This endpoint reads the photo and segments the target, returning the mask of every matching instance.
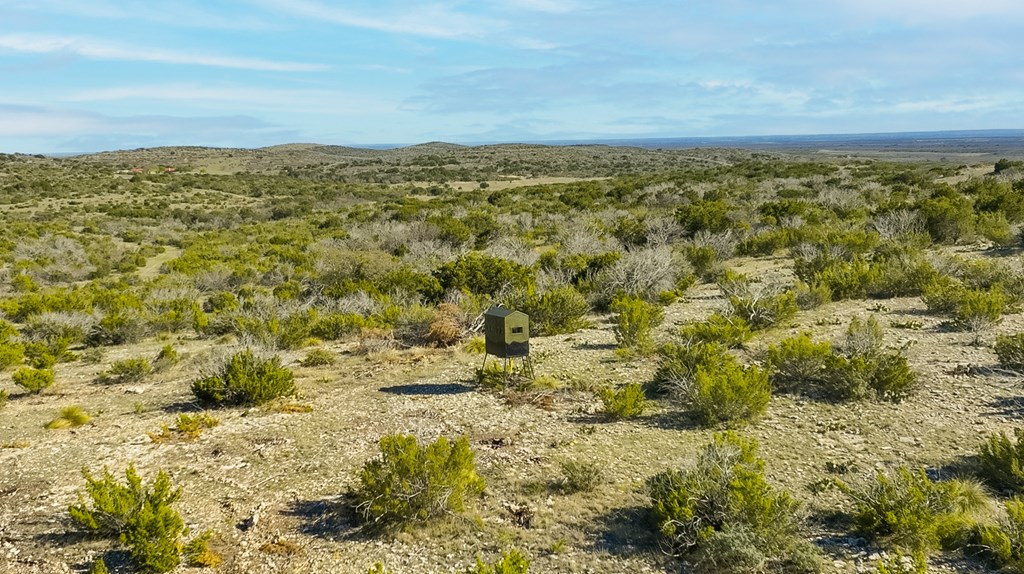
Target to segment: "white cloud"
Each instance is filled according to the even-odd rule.
[[[264,30],[274,27],[269,21],[237,10],[224,14],[209,10],[209,4],[192,5],[188,0],[177,0],[171,5],[156,7],[150,2],[143,0],[91,0],[84,2],[77,0],[13,0],[8,3],[10,8],[28,13],[41,12],[61,16],[72,15],[86,19],[129,20],[136,22],[151,22],[189,28],[236,30]]]
[[[311,64],[183,52],[115,44],[82,37],[56,36],[29,34],[0,34],[0,50],[4,49],[24,53],[71,53],[87,58],[103,60],[138,61],[266,71],[291,72],[306,72],[327,70],[327,66]]]
[[[579,9],[577,2],[570,0],[504,0],[497,5],[505,9],[515,9],[556,14],[564,14],[573,12]]]
[[[297,16],[329,23],[396,34],[445,39],[470,38],[480,37],[492,31],[497,23],[489,18],[467,14],[439,4],[419,4],[402,6],[392,10],[383,10],[378,14],[369,14],[355,11],[347,8],[324,4],[309,0],[258,0],[262,5]]]
[[[967,20],[982,18],[993,18],[998,21],[1015,18],[1024,18],[1024,4],[1017,0],[993,0],[975,1],[953,0],[840,0],[835,4],[854,19],[866,18],[902,21],[915,24],[950,23],[962,23]]]

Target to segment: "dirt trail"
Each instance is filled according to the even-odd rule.
[[[170,246],[165,246],[165,251],[147,259],[146,264],[137,271],[138,275],[141,279],[145,280],[154,278],[160,274],[160,270],[163,264],[180,256],[182,252],[181,248]]]

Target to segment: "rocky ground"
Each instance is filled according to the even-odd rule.
[[[678,572],[679,563],[661,552],[644,514],[643,482],[658,471],[689,464],[714,431],[698,428],[679,406],[661,400],[639,419],[612,423],[599,416],[595,387],[649,381],[656,366],[653,359],[626,361],[614,354],[614,337],[606,317],[594,316],[592,327],[569,335],[533,339],[535,370],[564,382],[551,401],[513,405],[504,397],[477,389],[470,380],[483,357],[460,350],[411,349],[363,355],[354,353],[355,342],[324,345],[341,356],[336,365],[305,369],[298,364],[307,349],[281,355],[295,372],[301,398],[267,408],[213,411],[221,423],[194,441],[156,443],[146,434],[171,424],[178,413],[196,410],[189,385],[214,356],[229,353],[232,344],[184,337],[109,349],[98,364],[58,364],[56,385],[39,396],[21,395],[4,375],[0,386],[13,394],[0,416],[0,573],[82,572],[110,543],[79,536],[65,511],[84,484],[80,469],[122,471],[131,462],[147,480],[164,468],[184,493],[177,507],[193,532],[216,531],[215,547],[225,558],[219,572],[362,573],[379,560],[398,574],[459,572],[479,554],[488,559],[513,546],[532,557],[532,572]],[[810,329],[821,340],[841,334],[852,316],[875,315],[886,329],[886,344],[902,347],[921,378],[917,394],[900,404],[866,402],[838,405],[787,396],[774,397],[765,417],[742,431],[760,442],[770,480],[804,502],[809,535],[826,551],[831,572],[858,572],[871,565],[877,549],[852,536],[841,515],[849,504],[837,490],[818,488],[831,476],[855,483],[901,463],[949,472],[974,451],[985,433],[1015,428],[1024,407],[1019,378],[979,373],[996,363],[991,349],[968,333],[944,331],[917,297],[893,300],[840,302],[800,314],[791,325],[758,336],[741,354],[751,362],[772,341]],[[366,537],[348,518],[343,493],[355,484],[355,472],[376,453],[380,436],[400,432],[431,440],[439,435],[469,437],[488,490],[466,517],[382,537]],[[169,342],[183,354],[183,362],[136,385],[103,385],[95,378],[112,360],[152,355]],[[686,299],[670,306],[659,339],[668,340],[675,326],[725,308],[715,285],[697,285]],[[566,495],[557,489],[561,460],[593,460],[605,470],[605,480],[594,492]],[[61,408],[76,403],[95,416],[87,425],[66,431],[42,428]],[[738,268],[765,277],[787,278],[786,259],[745,259]],[[1024,329],[1024,317],[1012,315],[981,341]],[[934,571],[966,571],[968,565],[954,558],[933,558]],[[126,556],[114,553],[108,564],[126,572]],[[313,407],[309,413],[286,407],[295,404]]]

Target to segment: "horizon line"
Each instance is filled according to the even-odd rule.
[[[953,135],[980,134],[1003,135],[1016,134],[1024,138],[1024,128],[980,128],[982,129],[922,130],[879,132],[795,133],[788,134],[688,136],[647,135],[633,136],[605,136],[589,138],[574,138],[487,140],[459,141],[431,140],[412,143],[348,143],[288,142],[254,147],[222,146],[195,144],[171,144],[142,147],[69,152],[0,152],[16,155],[32,155],[61,158],[100,154],[169,148],[198,148],[214,150],[258,150],[284,146],[329,146],[376,150],[387,150],[435,144],[455,145],[466,147],[477,147],[495,145],[545,145],[556,146],[621,144],[627,142],[659,142],[678,141],[682,142],[719,141],[744,141],[769,140],[775,138],[842,138],[865,137],[920,136],[946,134]],[[622,147],[644,147],[626,145]]]

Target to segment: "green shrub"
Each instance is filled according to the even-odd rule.
[[[804,310],[808,310],[817,308],[833,300],[833,294],[830,288],[826,285],[819,283],[813,285],[809,285],[799,280],[794,289],[796,303],[799,309]]]
[[[310,351],[303,359],[300,363],[303,367],[311,367],[331,365],[337,362],[337,355],[327,349],[318,348]]]
[[[784,340],[770,347],[765,357],[775,387],[782,392],[793,392],[812,397],[843,401],[873,397],[877,399],[898,402],[913,392],[917,384],[917,375],[910,368],[905,357],[895,352],[884,352],[881,347],[881,329],[873,317],[864,322],[856,318],[852,320],[841,346],[842,354],[826,342],[816,343],[806,334]]]
[[[220,554],[211,549],[209,543],[213,536],[213,531],[206,531],[193,539],[183,548],[181,553],[187,564],[191,566],[206,568],[216,568],[222,563],[223,559]]]
[[[604,474],[602,468],[599,464],[591,462],[574,460],[567,460],[560,463],[563,476],[560,482],[561,489],[567,493],[591,492],[604,480]]]
[[[484,354],[486,351],[486,341],[484,337],[478,336],[467,341],[463,347],[463,350],[468,353],[475,354]]]
[[[341,339],[345,337],[359,333],[361,329],[367,325],[367,320],[360,315],[351,313],[335,313],[318,318],[311,328],[311,334],[320,339],[332,341]]]
[[[120,541],[128,546],[133,559],[144,569],[156,572],[167,572],[179,565],[179,537],[186,533],[183,520],[171,505],[181,497],[181,490],[172,488],[169,476],[161,470],[151,485],[144,487],[133,465],[129,465],[125,473],[127,484],[122,486],[104,467],[102,478],[95,478],[86,470],[82,470],[86,481],[85,496],[80,491],[78,504],[70,506],[68,510],[72,520],[85,529],[100,534],[120,537]]]
[[[112,363],[109,369],[100,375],[100,382],[108,384],[114,384],[137,383],[141,381],[148,375],[152,373],[153,369],[150,363],[147,359],[139,357],[122,360]]]
[[[840,488],[852,498],[855,506],[853,519],[856,530],[865,537],[901,548],[927,552],[932,550],[954,546],[964,537],[964,531],[972,527],[972,515],[985,506],[987,499],[979,485],[965,480],[931,481],[923,469],[913,471],[901,466],[891,478],[879,470],[874,481],[854,489],[839,482]]]
[[[605,388],[598,392],[603,404],[603,413],[612,418],[617,419],[633,418],[641,415],[645,409],[646,398],[641,384],[628,384],[617,390]]]
[[[455,290],[477,294],[496,295],[500,290],[508,288],[529,291],[534,285],[534,273],[532,269],[511,261],[473,252],[461,256],[456,260],[444,264],[433,273],[444,291]]]
[[[1008,299],[1000,287],[996,286],[987,291],[968,290],[958,303],[954,312],[954,325],[963,330],[978,331],[987,329],[999,323],[1003,314],[1009,305]]]
[[[903,246],[893,247],[888,251],[876,253],[871,263],[871,280],[867,287],[867,294],[872,297],[881,298],[919,296],[927,285],[938,277],[938,272],[930,262],[922,257],[919,252]]]
[[[158,372],[166,370],[177,364],[179,360],[179,354],[170,344],[163,346],[152,364],[153,370]]]
[[[358,475],[359,485],[354,494],[357,501],[357,510],[367,523],[386,525],[430,520],[451,513],[462,512],[468,500],[481,494],[485,483],[475,472],[474,453],[470,450],[468,441],[464,436],[453,443],[442,436],[427,446],[419,445],[415,437],[407,435],[387,435],[380,439],[381,457],[367,462]]]
[[[728,214],[732,206],[724,200],[707,200],[701,199],[677,208],[675,215],[677,222],[681,225],[688,236],[692,236],[700,231],[706,231],[714,233],[724,232],[734,227],[734,222],[729,218]]]
[[[978,331],[992,326],[998,323],[1008,307],[1010,302],[1000,285],[996,284],[985,290],[972,289],[952,280],[943,279],[934,281],[924,289],[923,299],[930,313],[952,316],[954,326],[959,329]]]
[[[976,554],[992,566],[1002,571],[1015,573],[1024,572],[1024,499],[1017,497],[1003,503],[1007,515],[1001,520],[999,525],[985,525],[979,526],[974,534],[970,548],[974,549]]]
[[[833,300],[862,299],[867,296],[869,288],[877,278],[877,271],[867,262],[861,258],[856,257],[849,261],[839,260],[831,261],[819,272],[808,278],[800,277],[805,281],[823,286],[831,292]]]
[[[109,570],[103,558],[99,556],[90,566],[87,574],[109,574]]]
[[[682,340],[687,341],[705,343],[716,342],[724,345],[729,348],[740,348],[753,336],[750,327],[745,320],[738,316],[727,317],[716,313],[709,316],[705,321],[686,324],[679,328],[678,335]]]
[[[126,309],[107,313],[90,332],[86,339],[86,343],[93,346],[115,345],[136,343],[146,336],[150,331],[149,327],[136,310]]]
[[[765,360],[771,374],[770,376],[775,388],[782,392],[806,392],[809,386],[819,383],[826,377],[826,369],[833,355],[832,346],[829,342],[814,343],[809,334],[805,333],[795,337],[784,339],[777,345],[770,346],[766,355]]]
[[[672,551],[695,562],[695,571],[721,572],[745,572],[744,566],[761,566],[753,571],[814,572],[820,568],[819,561],[809,544],[798,537],[797,502],[787,493],[778,491],[768,484],[764,476],[764,461],[757,456],[757,443],[732,432],[715,434],[712,441],[698,456],[695,467],[688,470],[667,470],[647,480],[647,491],[651,501],[651,515],[661,537]]]
[[[999,361],[1000,366],[1015,371],[1024,371],[1024,333],[1019,333],[1014,335],[1004,335],[997,338],[994,349]]]
[[[1014,440],[1010,439],[1003,431],[989,436],[981,445],[977,463],[977,475],[992,487],[1011,492],[1024,492],[1024,429],[1014,429]]]
[[[975,214],[969,198],[951,189],[939,191],[919,205],[919,210],[924,220],[925,227],[936,243],[956,243],[963,239],[971,238],[975,231]]]
[[[872,372],[869,381],[869,385],[874,392],[876,398],[893,402],[898,402],[912,394],[918,384],[917,375],[909,366],[906,357],[895,353],[885,353],[874,359]]]
[[[234,293],[223,291],[211,295],[203,305],[204,312],[211,313],[226,311],[236,311],[239,307],[239,302],[237,297]]]
[[[235,354],[217,373],[196,380],[192,385],[192,392],[201,403],[217,406],[258,405],[279,397],[293,395],[296,391],[292,372],[281,366],[280,358],[276,356],[265,360],[258,358],[250,349]]]
[[[24,347],[20,342],[8,340],[0,340],[0,371],[14,365],[21,363],[24,359]]]
[[[626,296],[615,297],[612,304],[611,309],[616,314],[613,320],[615,324],[614,331],[619,348],[643,354],[648,353],[655,347],[651,332],[664,320],[664,312],[660,305],[648,302],[642,299]]]
[[[689,394],[689,401],[706,425],[713,426],[721,424],[728,426],[738,425],[754,420],[766,411],[771,395],[771,386],[767,373],[755,367],[741,367],[733,362],[720,365],[698,366],[695,371],[692,388]]]
[[[655,375],[655,381],[658,386],[659,392],[666,393],[681,392],[685,395],[691,387],[697,368],[703,366],[731,365],[736,363],[735,357],[729,353],[727,348],[720,343],[693,343],[688,341],[680,343],[669,343],[662,346],[659,350],[660,363]]]
[[[22,367],[15,372],[12,376],[13,382],[27,391],[32,394],[38,394],[44,389],[52,385],[54,381],[54,373],[52,369],[37,369],[29,367]]]
[[[372,568],[368,569],[366,574],[395,574],[391,569],[385,569],[382,563],[378,562]]]
[[[478,555],[476,561],[476,565],[464,571],[464,574],[527,574],[530,562],[526,556],[517,550],[512,550],[503,554],[497,561],[492,564],[484,563]]]
[[[530,316],[530,323],[531,333],[538,335],[551,335],[565,333],[571,333],[586,326],[585,316],[590,310],[586,298],[572,286],[562,286],[546,291],[541,296],[533,295],[527,297],[522,310]]]

